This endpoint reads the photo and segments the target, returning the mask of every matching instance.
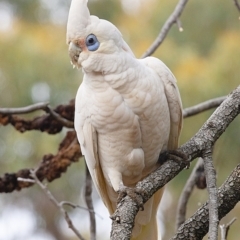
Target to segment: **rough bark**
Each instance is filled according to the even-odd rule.
[[[223,184],[218,190],[218,197],[219,201],[218,208],[219,219],[223,218],[227,213],[231,211],[240,200],[240,163],[233,171],[231,174]],[[171,240],[178,239],[200,240],[206,235],[208,231],[209,219],[209,207],[207,201],[203,206],[196,211],[196,213],[183,224],[181,225],[176,234]]]

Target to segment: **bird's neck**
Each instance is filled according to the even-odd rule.
[[[92,71],[84,71],[84,80],[90,87],[96,89],[100,89],[99,90],[103,88],[110,87],[118,91],[119,92],[124,93],[128,89],[133,89],[136,85],[139,78],[138,76],[141,74],[142,70],[141,66],[138,60],[127,53],[123,52],[117,56],[107,56],[99,61],[98,62],[96,68],[94,68],[98,70]]]

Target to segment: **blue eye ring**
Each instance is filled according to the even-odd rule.
[[[85,42],[86,45],[89,51],[95,51],[99,48],[100,44],[97,38],[94,34],[89,34],[86,39]]]

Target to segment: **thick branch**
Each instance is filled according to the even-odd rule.
[[[223,184],[218,190],[218,196],[219,202],[218,209],[219,219],[223,218],[227,213],[231,211],[240,200],[240,163],[233,171],[231,174]],[[181,226],[178,230],[176,234],[171,240],[178,239],[189,239],[200,240],[205,236],[208,231],[209,219],[209,207],[207,201],[200,209],[198,209],[196,213],[183,224]]]
[[[142,58],[152,55],[161,44],[164,40],[167,35],[173,24],[177,22],[183,11],[186,4],[187,4],[188,0],[180,0],[175,8],[173,12],[169,17],[163,26],[159,34],[156,39],[146,52],[143,54]]]
[[[189,161],[191,161],[197,157],[201,157],[204,149],[210,149],[228,126],[240,112],[240,86],[235,90],[234,90],[213,114],[205,124],[201,128],[193,138],[192,138],[179,149],[189,157]],[[128,195],[120,201],[114,214],[115,218],[112,223],[111,240],[124,239],[129,239],[122,236],[131,236],[131,232],[134,224],[134,219],[139,209],[136,203]],[[159,168],[137,184],[136,188],[141,188],[145,193],[143,200],[144,203],[159,189],[176,176],[180,171],[184,169],[186,165],[183,163],[177,163],[173,161],[168,161]]]
[[[44,156],[40,164],[40,166],[36,173],[37,176],[40,181],[46,179],[50,182],[57,178],[61,177],[61,173],[65,172],[68,166],[73,162],[78,161],[79,157],[82,156],[80,148],[76,137],[76,133],[73,131],[69,131],[66,136],[60,145],[58,153],[55,155],[49,154]],[[31,186],[33,183],[25,181],[17,181],[18,178],[26,179],[30,179],[30,173],[31,169],[24,169],[14,173],[7,173],[2,177],[0,179],[0,192],[4,192],[7,193],[11,192],[15,190],[20,190],[23,188]]]

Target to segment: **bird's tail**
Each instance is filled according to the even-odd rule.
[[[156,192],[152,198],[148,200],[148,201],[144,206],[144,211],[137,214],[135,221],[135,225],[133,230],[133,234],[131,240],[159,240],[161,239],[160,234],[158,230],[157,217],[157,213],[158,207],[162,197],[163,192],[163,188]]]

